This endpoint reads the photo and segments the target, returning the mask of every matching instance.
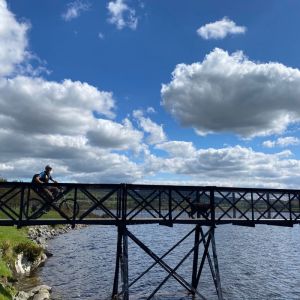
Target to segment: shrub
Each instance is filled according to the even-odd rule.
[[[0,247],[2,251],[2,257],[7,260],[9,260],[12,256],[13,252],[12,254],[12,245],[10,241],[8,240],[6,240],[1,243]]]
[[[43,250],[41,246],[36,245],[31,242],[24,242],[20,243],[14,247],[14,250],[17,254],[22,253],[23,253],[26,258],[27,256],[28,261],[33,262],[41,255]]]

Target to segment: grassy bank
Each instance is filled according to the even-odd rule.
[[[41,253],[42,249],[33,242],[27,238],[27,228],[18,229],[15,227],[0,227],[0,300],[8,300],[12,299],[13,294],[16,292],[11,283],[16,280],[16,275],[14,271],[14,264],[18,253],[23,252],[26,257],[30,260],[34,261]]]

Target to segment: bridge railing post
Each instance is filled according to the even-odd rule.
[[[268,219],[271,219],[271,211],[270,196],[268,191],[267,193],[267,204],[268,208],[267,206],[268,214]]]
[[[171,188],[169,188],[168,193],[168,203],[169,217],[169,221],[172,222],[172,192]]]
[[[292,223],[292,208],[291,199],[291,195],[292,194],[288,193],[288,202],[289,214],[289,218]]]
[[[76,222],[76,213],[77,201],[78,203],[77,198],[77,194],[78,190],[76,186],[74,189],[74,198],[73,211],[72,226],[73,230],[75,228]]]
[[[232,196],[233,208],[233,217],[235,220],[236,216],[236,209],[235,204],[236,206],[235,192],[232,192]]]
[[[254,201],[253,192],[251,192],[251,213],[253,223],[254,221],[254,216],[255,218],[254,213]]]
[[[122,206],[121,204],[122,210],[122,221],[125,222],[126,222],[127,216],[127,185],[125,184],[120,185],[122,186],[121,191],[121,200]]]
[[[158,200],[159,212],[159,218],[162,218],[161,207],[161,190],[159,190]]]
[[[20,200],[20,204],[19,215],[18,226],[16,227],[21,228],[23,219],[23,213],[24,199],[25,189],[24,184],[21,188]]]
[[[117,192],[117,218],[120,219],[122,218],[122,184],[119,184],[119,188]]]
[[[209,191],[210,195],[210,204],[211,216],[211,220],[213,224],[214,227],[215,225],[215,187],[210,187]]]

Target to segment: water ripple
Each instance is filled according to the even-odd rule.
[[[248,228],[229,225],[223,225],[216,228],[216,240],[224,299],[231,300],[249,299],[254,300],[281,299],[300,300],[300,226],[290,228],[260,225],[255,228]],[[38,273],[45,283],[53,286],[53,298],[67,300],[76,299],[103,300],[110,299],[111,295],[114,271],[116,244],[116,228],[112,226],[89,226],[89,227],[60,236],[49,243],[49,250],[55,254]],[[171,228],[155,225],[139,225],[128,228],[157,254],[161,255],[192,228],[187,225],[179,225]],[[167,275],[165,271],[156,266],[134,286],[130,290],[130,299],[138,300],[145,299]],[[129,267],[130,281],[153,263],[152,259],[144,254],[136,245],[129,241]],[[167,300],[183,300],[192,299],[174,279],[170,279],[154,299]],[[206,263],[200,283],[199,291],[210,300],[217,299],[208,265]],[[193,235],[168,256],[165,261],[173,268],[193,245]],[[192,261],[192,256],[177,270],[189,283],[191,279]]]

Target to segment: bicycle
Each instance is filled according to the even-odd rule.
[[[64,188],[59,188],[59,192],[52,199],[50,196],[44,189],[39,188],[36,192],[37,195],[41,195],[41,198],[32,197],[27,201],[25,201],[23,207],[23,211],[27,219],[37,219],[51,210],[51,204],[58,203],[58,209],[65,214],[69,218],[73,217],[74,212],[76,217],[79,212],[79,206],[77,202],[72,198],[66,198],[64,192]],[[75,209],[73,208],[75,203]]]

